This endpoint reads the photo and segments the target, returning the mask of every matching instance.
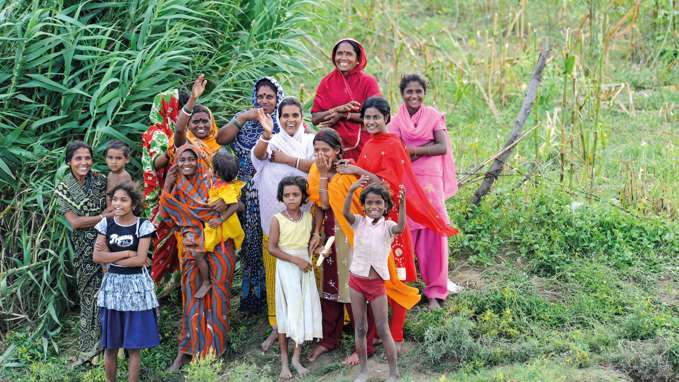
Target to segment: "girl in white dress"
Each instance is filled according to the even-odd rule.
[[[322,320],[320,300],[310,259],[310,254],[318,245],[318,235],[321,225],[321,219],[301,210],[301,205],[307,201],[307,182],[303,177],[291,176],[282,179],[278,186],[278,198],[285,206],[285,211],[274,215],[271,222],[269,242],[269,250],[272,256],[276,257],[276,310],[281,358],[281,379],[288,379],[292,377],[288,363],[287,338],[291,338],[295,342],[295,346],[291,363],[301,377],[309,371],[300,364],[301,343],[322,337]]]

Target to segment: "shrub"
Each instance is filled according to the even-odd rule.
[[[481,353],[481,345],[473,338],[471,334],[475,327],[475,323],[466,317],[460,316],[456,316],[445,320],[441,325],[433,326],[426,329],[423,340],[419,345],[425,359],[429,363],[433,365],[450,364],[455,365],[459,365],[478,360]]]

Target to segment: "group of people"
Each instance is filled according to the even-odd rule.
[[[291,378],[287,341],[295,342],[290,364],[300,376],[307,373],[301,359],[301,346],[306,342],[315,342],[306,362],[338,347],[345,324],[352,321],[355,335],[355,351],[345,362],[360,366],[357,381],[368,380],[367,360],[380,337],[390,365],[390,379],[398,379],[397,359],[407,312],[421,300],[419,290],[407,284],[417,280],[415,256],[430,308],[436,309],[455,287],[448,279],[448,236],[458,233],[450,224],[444,202],[457,191],[455,167],[443,114],[424,103],[428,82],[418,74],[405,75],[399,85],[403,101],[394,116],[375,79],[363,71],[367,64],[366,50],[355,39],[342,39],[332,48],[333,70],[319,82],[310,118],[318,132],[305,127],[303,106],[295,97],[286,97],[280,83],[268,76],[255,81],[252,94],[253,108],[238,113],[225,125],[219,128],[209,108],[198,103],[207,83],[202,74],[196,79],[189,95],[174,90],[159,94],[151,104],[151,127],[142,135],[143,197],[124,169],[130,155],[129,147],[120,141],[110,142],[106,150],[107,176],[94,172],[92,148],[80,141],[70,142],[64,155],[70,171],[56,189],[62,213],[72,228],[80,303],[80,362],[87,361],[104,349],[107,378],[115,381],[118,348],[128,351],[129,380],[138,380],[141,349],[159,345],[157,303],[154,284],[178,269],[181,275],[182,315],[177,356],[170,368],[177,371],[193,357],[224,354],[228,340],[234,268],[239,260],[242,279],[239,309],[253,315],[266,308],[271,333],[260,345],[265,352],[278,340],[281,353],[281,378]]]

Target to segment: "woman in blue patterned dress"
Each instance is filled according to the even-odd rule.
[[[239,179],[247,183],[242,192],[245,211],[240,214],[239,218],[243,225],[245,237],[239,256],[241,262],[242,282],[242,292],[240,302],[240,311],[247,313],[258,313],[266,303],[265,276],[263,263],[262,238],[262,232],[260,222],[259,204],[257,191],[252,180],[255,170],[250,158],[250,153],[264,131],[257,118],[257,108],[261,108],[267,114],[272,116],[274,126],[273,131],[274,135],[280,131],[278,116],[278,106],[285,96],[281,85],[274,79],[270,77],[263,77],[256,81],[252,93],[253,108],[237,113],[230,122],[219,130],[216,140],[221,144],[230,144],[239,161],[240,166]]]

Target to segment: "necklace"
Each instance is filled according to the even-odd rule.
[[[301,220],[303,215],[303,214],[300,210],[299,216],[295,218],[294,218],[289,214],[287,210],[285,211],[283,211],[283,212],[287,219],[288,219],[293,222],[297,222]]]

